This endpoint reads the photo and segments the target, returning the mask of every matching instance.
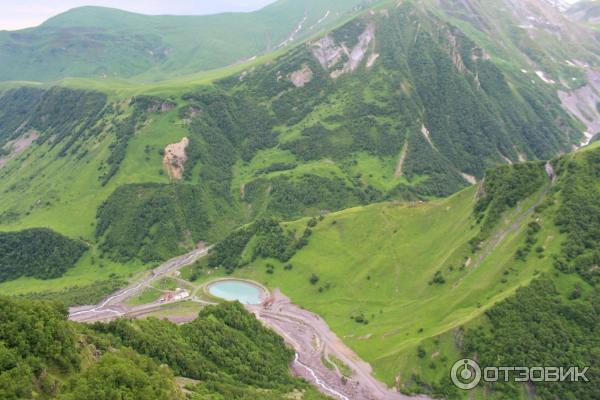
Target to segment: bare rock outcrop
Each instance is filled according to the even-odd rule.
[[[189,144],[189,139],[185,136],[180,142],[167,145],[165,148],[163,160],[163,167],[171,179],[176,180],[181,180],[183,176],[184,168],[187,158],[186,149]]]

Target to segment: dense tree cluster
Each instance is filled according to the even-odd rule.
[[[13,232],[0,232],[0,282],[26,276],[42,279],[49,279],[59,277],[75,264],[87,249],[87,244],[71,239],[45,228],[39,228]]]
[[[16,301],[0,296],[0,398],[8,400],[30,398],[36,386],[51,392],[56,384],[55,379],[47,375],[49,368],[57,369],[63,373],[71,373],[78,370],[81,357],[76,348],[76,333],[66,320],[67,310],[56,303],[50,303],[23,301]]]
[[[261,219],[245,227],[243,227],[233,232],[217,245],[211,253],[208,263],[209,267],[214,268],[222,266],[231,272],[236,268],[244,265],[254,260],[258,257],[267,258],[271,257],[284,262],[288,261],[295,253],[298,249],[306,244],[308,239],[307,234],[297,239],[291,231],[286,232],[275,219]]]
[[[188,324],[178,325],[157,319],[131,320],[122,319],[106,324],[99,323],[89,326],[67,321],[67,310],[59,303],[17,300],[0,297],[0,398],[7,400],[38,398],[64,400],[94,399],[103,400],[125,399],[134,400],[177,400],[186,398],[174,380],[174,374],[198,381],[187,386],[190,397],[196,400],[222,400],[279,399],[296,390],[306,391],[308,398],[320,398],[309,385],[289,375],[289,366],[294,354],[284,343],[283,339],[265,327],[238,302],[208,307],[201,311],[197,319]]]
[[[294,163],[274,163],[264,168],[262,168],[256,171],[255,175],[257,176],[274,172],[277,172],[291,170],[295,169],[298,165]]]
[[[59,397],[60,400],[76,400],[85,399],[106,400],[121,399],[144,400],[184,400],[184,396],[173,379],[173,375],[168,366],[159,364],[147,357],[139,355],[133,350],[125,348],[112,352],[108,352],[90,367],[70,380]]]
[[[551,280],[543,278],[535,281],[528,287],[519,290],[516,295],[501,303],[486,313],[491,326],[488,330],[484,327],[467,330],[464,339],[464,355],[470,357],[475,357],[481,366],[523,366],[590,367],[587,377],[591,382],[572,383],[568,382],[529,382],[535,387],[536,397],[543,399],[597,399],[600,395],[599,386],[594,384],[600,377],[600,337],[597,333],[600,328],[600,291],[594,290],[577,301],[565,300],[556,290]],[[518,398],[522,390],[517,384],[500,382],[488,385],[488,389],[502,398]]]
[[[562,255],[556,259],[556,266],[564,272],[575,271],[592,284],[600,284],[600,189],[598,182],[600,175],[600,150],[596,149],[572,158],[566,157],[560,160],[557,170],[562,176],[560,180],[561,189],[560,194],[560,209],[556,214],[555,223],[566,236],[566,239],[562,246]]]
[[[490,170],[486,173],[485,182],[483,188],[483,194],[478,200],[474,211],[476,218],[480,223],[483,219],[483,224],[481,228],[482,235],[486,235],[497,224],[501,217],[502,213],[516,206],[518,202],[525,199],[540,189],[547,180],[547,176],[542,162],[532,162],[500,167]]]
[[[324,210],[337,210],[366,203],[382,196],[373,188],[356,189],[339,178],[330,178],[312,174],[304,174],[293,179],[287,176],[278,176],[268,180],[260,178],[246,185],[246,200],[250,202],[260,198],[262,194],[268,191],[270,195],[266,207],[268,214],[287,219],[302,217],[308,211],[314,214]]]
[[[223,399],[248,399],[257,398],[256,389],[262,389],[266,399],[270,398],[270,391],[281,394],[290,392],[295,388],[307,388],[305,384],[290,376],[289,371],[289,364],[293,358],[293,351],[285,346],[283,339],[265,327],[250,314],[238,303],[231,303],[218,306],[210,306],[202,310],[195,321],[179,326],[169,322],[155,319],[129,321],[121,320],[106,324],[96,324],[93,329],[112,338],[113,343],[130,347],[140,353],[148,356],[158,362],[169,365],[176,375],[202,381],[193,389],[200,394],[221,394]]]
[[[199,186],[191,185],[150,184],[125,185],[118,188],[99,208],[97,216],[98,220],[96,230],[97,237],[103,238],[102,249],[109,254],[111,258],[121,261],[127,261],[137,257],[146,262],[162,260],[181,252],[184,248],[179,247],[182,243],[189,247],[200,240],[206,239],[207,231],[210,225],[204,201],[203,191]]]

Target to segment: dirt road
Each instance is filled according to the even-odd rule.
[[[429,399],[426,397],[412,397],[406,396],[386,387],[386,385],[373,377],[370,365],[362,360],[333,333],[324,320],[317,315],[302,309],[293,303],[278,290],[274,290],[268,301],[262,305],[252,306],[246,306],[252,312],[265,324],[280,334],[296,352],[296,356],[292,368],[295,373],[313,384],[324,393],[334,398],[344,400],[384,400]],[[352,376],[346,379],[342,377],[337,368],[330,369],[325,366],[323,360],[333,355],[353,371]]]
[[[69,319],[80,322],[92,322],[105,320],[126,315],[133,311],[139,312],[138,308],[132,309],[128,308],[125,304],[128,300],[136,295],[153,282],[187,265],[191,264],[208,253],[212,247],[207,247],[198,249],[179,257],[170,260],[151,271],[145,278],[125,288],[110,296],[97,305],[73,307],[69,310],[70,314]],[[142,307],[156,307],[156,304],[141,306]]]
[[[293,303],[276,289],[263,305],[247,305],[247,309],[266,325],[280,334],[296,353],[291,368],[296,375],[304,378],[325,394],[335,399],[346,400],[384,400],[429,399],[426,397],[409,397],[390,389],[383,383],[373,377],[370,365],[362,360],[333,333],[324,320],[317,315],[302,309]],[[138,282],[110,296],[97,305],[72,308],[70,312],[70,319],[79,322],[88,322],[103,321],[121,317],[139,318],[161,309],[163,304],[159,302],[132,307],[126,305],[127,300],[137,295],[154,281],[181,268],[194,262],[199,258],[207,254],[210,248],[195,250],[183,256],[175,258],[159,266]],[[325,366],[324,361],[334,359],[339,360],[353,372],[349,378],[343,377],[338,366],[330,361],[330,369]],[[192,295],[191,300],[203,303],[210,304]],[[190,320],[196,317],[191,315]]]

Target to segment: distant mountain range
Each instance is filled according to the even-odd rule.
[[[223,67],[297,43],[352,16],[368,7],[370,0],[310,0],[304,1],[280,0],[258,11],[249,13],[231,13],[203,16],[149,16],[101,7],[82,7],[71,10],[50,19],[38,27],[10,32],[0,31],[0,80],[50,81],[69,76],[130,78],[140,76],[150,80]]]

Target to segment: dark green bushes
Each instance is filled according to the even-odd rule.
[[[481,229],[483,234],[487,234],[495,225],[500,219],[502,213],[516,206],[519,201],[523,200],[540,189],[547,179],[548,179],[544,169],[544,164],[540,162],[534,162],[508,166],[498,167],[487,172],[483,189],[484,192],[476,204],[474,213],[479,222],[484,221]]]
[[[22,276],[34,277],[40,279],[49,279],[59,277],[75,264],[87,249],[87,245],[81,242],[73,240],[47,229],[31,229],[18,232],[12,232],[0,233],[0,282],[16,279]]]
[[[306,174],[296,178],[292,178],[285,176],[276,177],[268,181],[258,180],[246,185],[246,199],[251,202],[260,195],[260,191],[266,190],[267,185],[270,189],[270,196],[267,207],[267,212],[271,215],[288,219],[300,217],[310,212],[314,213],[324,210],[337,210],[365,203],[366,191],[355,189],[339,178],[328,178],[310,174]]]
[[[486,313],[491,329],[482,328],[467,330],[464,339],[464,355],[468,357],[476,357],[482,368],[489,366],[522,366],[591,367],[587,375],[591,383],[532,382],[528,384],[535,386],[536,396],[542,399],[595,399],[600,396],[599,387],[592,383],[600,378],[599,364],[600,338],[597,333],[600,328],[600,292],[596,289],[586,297],[576,301],[565,300],[556,290],[551,280],[539,279],[526,288],[520,289],[515,296],[499,304]],[[488,390],[497,395],[506,398],[517,398],[522,390],[514,383],[499,382],[495,384],[488,384]]]
[[[77,400],[87,398],[93,398],[97,400],[127,399],[146,400],[178,400],[184,398],[174,380],[173,374],[167,366],[160,365],[147,357],[142,356],[130,349],[122,349],[118,351],[105,353],[100,359],[80,374],[72,378],[64,389],[64,394],[60,395],[60,400]]]
[[[127,261],[137,257],[145,262],[163,260],[182,252],[191,247],[200,240],[206,239],[211,225],[205,205],[203,192],[200,187],[189,185],[138,184],[121,186],[102,204],[97,213],[96,236],[103,239],[101,248],[114,260]]]
[[[557,168],[563,176],[559,182],[561,187],[560,196],[562,201],[555,218],[555,223],[566,237],[562,245],[562,255],[556,259],[556,266],[564,272],[575,271],[590,283],[595,284],[600,283],[600,271],[598,267],[600,263],[600,188],[597,183],[600,176],[600,150],[594,150],[582,154],[572,159],[564,159]]]
[[[95,132],[91,128],[101,120],[107,99],[106,95],[100,92],[79,90],[57,87],[53,87],[47,90],[28,88],[12,89],[0,94],[0,139],[0,145],[23,134],[32,129],[39,133],[39,142],[45,142],[52,138],[52,146],[62,145],[60,155],[65,155],[67,151],[78,139],[91,135]]]
[[[106,324],[95,324],[94,331],[114,337],[120,345],[129,346],[161,363],[169,365],[176,375],[204,381],[202,385],[214,388],[222,384],[237,386],[241,390],[247,390],[248,385],[266,389],[292,388],[299,383],[289,375],[289,364],[293,357],[293,351],[287,348],[281,338],[261,324],[238,303],[230,303],[217,306],[210,306],[202,310],[197,319],[190,323],[181,326],[165,321],[155,319],[131,321],[120,320]]]
[[[246,227],[243,227],[233,232],[217,245],[212,252],[208,262],[209,267],[214,268],[224,266],[228,271],[232,271],[236,268],[242,266],[244,262],[248,262],[259,257],[266,258],[271,257],[284,262],[288,261],[295,253],[299,247],[303,246],[308,238],[304,236],[297,241],[291,232],[285,232],[276,220],[270,219],[261,219]],[[250,259],[244,260],[242,256],[249,243],[252,243],[251,254],[249,254]]]
[[[179,400],[184,398],[174,379],[174,374],[202,381],[187,387],[194,392],[191,398],[264,399],[280,399],[294,390],[311,391],[309,385],[289,375],[289,366],[294,354],[276,334],[262,325],[238,303],[207,307],[201,311],[197,319],[189,324],[181,325],[158,319],[136,320],[121,319],[107,324],[83,325],[67,321],[67,310],[56,303],[32,301],[21,301],[0,297],[0,398],[10,400],[36,398],[70,400],[88,399]]]
[[[71,373],[78,370],[81,357],[76,348],[77,341],[75,332],[66,320],[67,310],[56,303],[48,303],[24,301],[16,301],[0,296],[0,398],[14,400],[31,397],[32,392],[37,385],[50,390],[56,383],[51,377],[45,377],[47,369],[51,368],[59,370],[63,374]]]

